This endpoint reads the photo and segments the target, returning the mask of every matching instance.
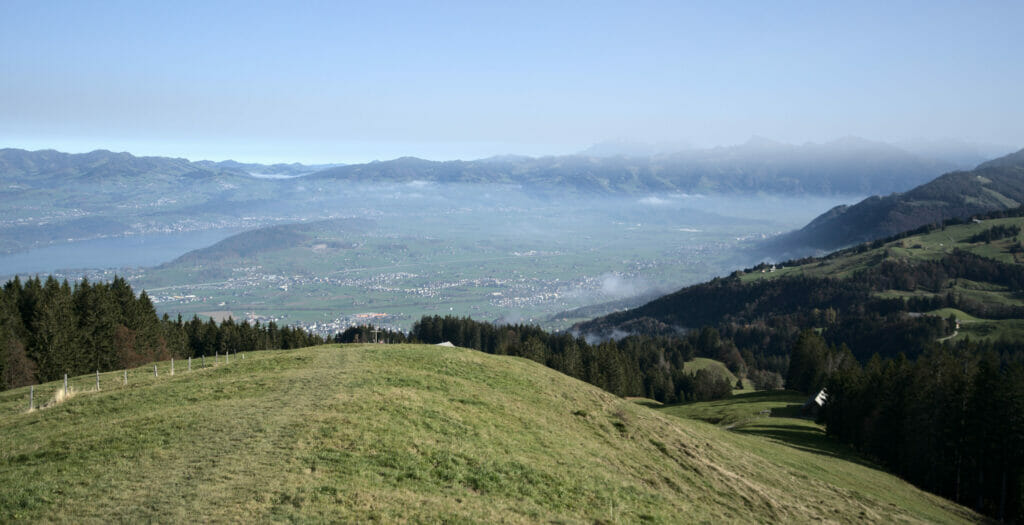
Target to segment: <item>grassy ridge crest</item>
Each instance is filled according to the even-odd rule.
[[[299,521],[608,522],[963,522],[979,518],[968,510],[915,489],[889,475],[864,467],[849,472],[860,481],[847,485],[825,473],[809,452],[657,413],[523,359],[421,345],[333,345],[299,350],[258,352],[225,365],[174,375],[146,376],[146,368],[130,372],[129,387],[105,387],[44,410],[27,413],[27,389],[15,389],[0,395],[0,521]],[[84,390],[89,377],[72,380]]]

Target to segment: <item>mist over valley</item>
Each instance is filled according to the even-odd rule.
[[[27,275],[51,271],[62,277],[104,279],[118,273],[149,292],[161,313],[297,323],[329,335],[372,314],[379,325],[406,330],[423,314],[467,315],[500,322],[528,322],[561,329],[578,320],[568,312],[593,305],[620,309],[682,286],[728,272],[733,266],[752,262],[745,249],[753,241],[801,226],[818,213],[859,196],[798,192],[792,195],[743,191],[692,193],[615,188],[592,192],[575,181],[619,179],[632,171],[597,160],[571,159],[567,167],[546,160],[545,173],[569,173],[559,185],[505,182],[512,174],[473,182],[451,182],[430,163],[403,175],[339,181],[331,174],[291,175],[308,168],[292,166],[277,178],[264,177],[273,167],[246,166],[262,175],[246,180],[237,163],[194,163],[201,171],[175,173],[182,161],[107,155],[127,166],[116,172],[104,163],[94,164],[99,152],[85,156],[56,156],[67,164],[59,170],[28,159],[32,154],[7,150],[0,157],[15,157],[23,167],[17,180],[24,186],[8,190],[7,248],[27,247],[0,257],[2,273]],[[77,180],[75,200],[53,199],[47,207],[26,203],[60,191]],[[83,228],[74,241],[60,238],[85,220],[111,226],[110,230]],[[579,171],[578,162],[593,163],[604,171]],[[108,205],[117,190],[122,206]],[[116,182],[135,178],[150,181],[144,184]],[[146,175],[148,169],[164,170],[158,178]],[[34,154],[47,160],[55,153]],[[145,161],[142,171],[130,168]]]

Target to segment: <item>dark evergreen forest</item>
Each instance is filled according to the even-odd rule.
[[[932,344],[915,360],[909,360],[902,354],[888,359],[876,355],[862,365],[847,349],[830,348],[822,337],[810,330],[802,333],[793,349],[786,385],[810,393],[825,388],[828,398],[818,418],[826,424],[827,432],[922,488],[941,495],[1001,520],[1016,522],[1023,521],[1024,471],[1024,353],[1021,348],[964,341],[953,346]]]
[[[23,282],[17,278],[6,283],[0,291],[0,386],[5,389],[60,379],[64,374],[73,375],[135,367],[152,361],[257,350],[297,348],[322,343],[323,339],[302,330],[278,326],[272,322],[265,325],[233,322],[232,318],[219,323],[194,318],[188,321],[157,316],[153,304],[144,291],[137,296],[124,279],[117,277],[109,283],[94,283],[84,280],[73,287],[50,276],[44,281],[36,277]]]

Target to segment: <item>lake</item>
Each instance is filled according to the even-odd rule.
[[[44,274],[66,269],[100,269],[153,266],[167,262],[189,251],[208,246],[240,231],[236,229],[217,229],[203,231],[151,234],[97,239],[52,245],[8,255],[0,255],[0,276],[8,277],[18,274]]]

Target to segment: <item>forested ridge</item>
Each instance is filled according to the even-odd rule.
[[[231,318],[219,324],[211,320],[205,322],[195,317],[188,321],[158,317],[152,303],[144,291],[137,296],[124,279],[116,277],[108,283],[94,283],[84,280],[72,287],[67,281],[59,282],[51,276],[44,281],[36,276],[23,282],[18,278],[7,282],[0,291],[0,386],[10,388],[60,379],[64,374],[75,375],[133,367],[157,360],[281,348],[297,348],[322,343],[323,339],[302,330],[278,326],[272,322],[265,325],[234,322]]]
[[[952,319],[920,314],[943,308],[953,308],[987,319],[1018,319],[1024,317],[1024,306],[983,303],[947,288],[951,280],[964,279],[1005,287],[1010,293],[1024,293],[1024,266],[1000,262],[963,251],[956,250],[936,260],[899,260],[886,258],[880,251],[873,265],[844,278],[797,275],[746,282],[736,275],[689,287],[632,310],[624,311],[577,325],[578,332],[607,337],[616,332],[667,335],[704,326],[714,326],[721,335],[755,358],[752,368],[762,368],[788,354],[801,330],[817,327],[831,345],[847,344],[858,359],[865,361],[876,353],[887,356],[903,353],[911,357],[921,353],[932,341],[954,333],[956,321]],[[878,293],[892,290],[909,292],[926,291],[921,296],[887,297]],[[770,366],[774,370],[785,373],[785,366]]]

